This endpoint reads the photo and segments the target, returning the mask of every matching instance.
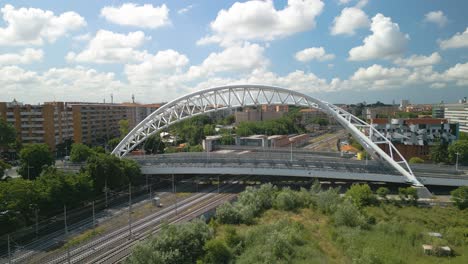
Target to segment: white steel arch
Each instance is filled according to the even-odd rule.
[[[292,105],[316,108],[334,117],[374,158],[388,162],[392,167],[398,171],[414,186],[423,186],[415,176],[406,160],[389,140],[371,125],[346,111],[332,104],[298,92],[279,87],[260,85],[230,85],[201,90],[178,98],[164,105],[151,114],[131,130],[116,147],[111,153],[122,158],[150,136],[163,130],[171,125],[191,117],[215,111],[246,106],[271,105]],[[376,144],[386,144],[388,148],[388,154]]]

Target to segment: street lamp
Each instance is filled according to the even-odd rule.
[[[460,153],[458,152],[454,153],[456,154],[456,171],[458,171],[458,162]]]

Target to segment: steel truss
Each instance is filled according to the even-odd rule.
[[[201,90],[178,98],[164,105],[151,114],[131,130],[116,147],[111,154],[121,157],[126,155],[150,136],[159,132],[174,124],[195,116],[222,110],[240,107],[267,105],[291,105],[314,108],[324,112],[336,119],[365,149],[372,156],[376,159],[385,161],[404,176],[413,186],[423,186],[415,176],[406,160],[389,140],[371,125],[339,107],[329,103],[298,92],[279,87],[260,85],[230,85]],[[386,145],[389,155],[377,145]]]

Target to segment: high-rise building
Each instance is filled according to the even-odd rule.
[[[16,101],[11,102],[0,102],[0,117],[15,127],[18,139],[24,144],[31,143],[45,143],[53,150],[55,150],[56,145],[64,142],[65,140],[73,138],[73,127],[71,107],[65,103],[61,102],[46,103],[39,105],[35,105],[23,104]]]
[[[461,102],[457,104],[445,104],[444,109],[444,118],[448,119],[450,122],[459,124],[459,128],[461,132],[463,132],[468,133],[468,103],[465,96],[465,98],[459,101]]]

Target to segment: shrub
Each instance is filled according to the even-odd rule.
[[[351,227],[364,226],[366,223],[365,218],[360,211],[358,207],[354,205],[351,201],[347,200],[344,201],[344,202],[338,205],[336,210],[333,216],[334,222],[337,226],[346,226]]]
[[[370,205],[374,204],[376,200],[375,196],[372,192],[371,188],[366,184],[355,184],[350,187],[350,188],[346,193],[345,195],[356,207],[361,208],[361,207]]]
[[[412,157],[409,159],[409,163],[412,164],[419,164],[424,163],[424,160],[418,157]]]
[[[451,192],[451,200],[454,202],[455,206],[461,210],[468,208],[468,186],[462,186],[456,189]]]
[[[388,194],[389,194],[390,191],[389,190],[387,187],[379,187],[376,192],[378,196],[384,199],[386,199]]]
[[[336,208],[340,201],[340,197],[338,192],[338,188],[331,188],[326,191],[320,192],[317,196],[316,203],[317,201],[317,206],[319,210],[326,214],[331,214]]]
[[[400,187],[398,190],[400,199],[404,201],[409,201],[414,203],[417,201],[418,197],[417,191],[415,188],[411,187],[405,187],[407,188]]]
[[[242,221],[241,216],[238,209],[228,202],[228,203],[223,204],[216,209],[216,213],[215,216],[218,221],[223,224],[238,224]]]
[[[230,263],[233,257],[231,252],[224,242],[220,241],[221,240],[213,239],[215,240],[210,240],[204,245],[205,255],[203,259],[203,263],[210,264],[215,264]]]

